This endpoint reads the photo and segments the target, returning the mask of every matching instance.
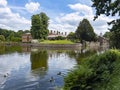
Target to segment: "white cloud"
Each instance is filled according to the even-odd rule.
[[[4,3],[0,3],[1,6],[4,6],[2,7],[0,7],[0,28],[4,28],[14,30],[24,29],[22,30],[26,29],[30,29],[30,21],[19,15],[19,13],[13,13],[9,7],[8,8],[7,1],[5,0],[3,0],[4,2]],[[1,2],[2,0],[0,1]]]
[[[108,31],[108,27],[109,27],[107,24],[107,22],[111,21],[112,19],[108,17],[102,15],[100,16],[99,17],[96,21],[93,21],[94,17],[93,10],[91,6],[89,6],[82,4],[78,3],[76,4],[71,4],[67,5],[74,11],[71,13],[69,13],[65,14],[65,13],[57,17],[51,22],[50,21],[50,25],[49,28],[53,30],[58,30],[63,31],[67,32],[65,31],[69,32],[73,31],[73,33],[76,29],[80,21],[81,21],[85,18],[89,20],[94,29],[95,32],[99,35],[100,33],[104,33],[103,34],[107,31]]]
[[[58,24],[52,23],[51,23],[49,27],[50,30],[54,30],[57,31],[57,30],[61,32],[65,32],[63,33],[67,32],[67,34],[70,32],[74,32],[73,29],[74,31],[75,27],[66,23],[67,24],[62,23],[64,24],[56,23]]]
[[[107,22],[109,22],[113,20],[113,18],[107,17],[103,15],[99,16],[95,21],[92,20],[90,21],[92,25],[93,26],[96,33],[98,34],[103,33],[103,34],[107,31],[109,30],[107,29],[112,27],[110,26],[108,26]]]
[[[31,3],[27,3],[25,6],[26,10],[31,13],[33,13],[38,10],[39,10],[39,8],[40,4],[37,2],[29,2]]]
[[[7,1],[5,0],[0,0],[0,6],[6,6],[7,5]]]
[[[50,19],[49,29],[52,30],[58,30],[64,32],[69,32],[73,31],[73,33],[76,29],[79,23],[79,22],[83,20],[83,18],[87,18],[90,22],[94,29],[97,34],[102,33],[100,32],[105,33],[103,32],[107,31],[108,26],[107,23],[109,21],[111,21],[111,18],[103,16],[103,15],[99,17],[96,21],[93,21],[94,16],[94,12],[91,6],[88,6],[84,4],[78,3],[74,4],[69,4],[68,7],[72,10],[74,10],[70,13],[61,13],[59,16],[55,17],[51,20]],[[18,13],[13,13],[12,9],[13,10],[15,10],[15,8],[19,10],[19,9],[25,12],[26,10],[31,13],[35,12],[39,10],[40,4],[38,2],[34,2],[28,1],[30,2],[26,4],[25,7],[16,7],[12,6],[8,7],[7,2],[7,0],[0,0],[0,28],[4,28],[13,30],[17,30],[21,29],[25,30],[26,29],[30,29],[31,22],[25,18],[23,17]],[[27,13],[26,11],[25,15]]]
[[[85,15],[93,15],[92,7],[91,9],[89,6],[82,4],[79,3],[75,4],[69,4],[68,6],[72,9],[81,13]]]

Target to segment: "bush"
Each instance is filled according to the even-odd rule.
[[[16,42],[21,42],[23,40],[21,38],[17,37],[13,37],[11,40],[11,41]]]
[[[111,50],[107,51],[102,54],[97,55],[97,54],[91,57],[84,59],[84,61],[82,61],[80,65],[74,70],[68,73],[68,77],[67,75],[64,80],[65,82],[64,86],[64,90],[119,90],[120,88],[120,78],[119,80],[120,76],[120,69],[119,71],[120,65],[120,52],[117,50]]]
[[[44,41],[44,39],[40,39],[37,41],[42,42]]]
[[[67,38],[60,36],[58,36],[54,39],[57,40],[65,40]]]

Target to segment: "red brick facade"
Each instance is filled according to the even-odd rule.
[[[27,34],[23,34],[22,37],[22,42],[27,42],[25,43],[30,42],[32,41],[32,37],[30,33],[25,33]]]

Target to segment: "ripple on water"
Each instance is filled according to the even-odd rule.
[[[7,77],[3,77],[5,76],[1,74],[0,77],[0,90],[3,88],[4,88],[5,84],[6,80],[7,82]]]

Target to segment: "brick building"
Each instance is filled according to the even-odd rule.
[[[55,31],[51,30],[50,32],[49,30],[48,39],[54,39],[59,36],[66,37],[67,37],[67,32],[63,33],[64,32]]]
[[[22,42],[27,43],[32,41],[32,38],[31,33],[26,33],[22,35]]]

